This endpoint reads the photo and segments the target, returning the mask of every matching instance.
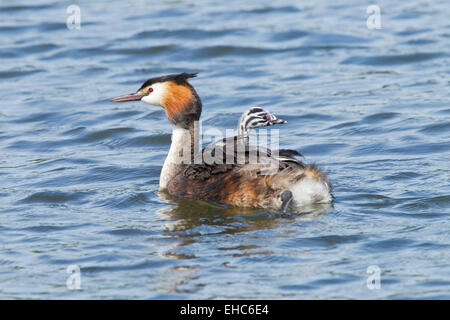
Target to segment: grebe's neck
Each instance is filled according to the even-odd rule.
[[[172,140],[169,152],[162,169],[160,177],[160,189],[166,189],[169,182],[186,168],[189,164],[193,164],[196,160],[199,154],[199,133],[198,122],[193,121],[187,125],[173,127],[172,136]]]
[[[245,122],[245,118],[243,114],[240,119],[238,125],[238,135],[237,133],[238,140],[239,142],[243,142],[244,144],[248,145],[249,141],[249,130],[247,130],[247,129],[244,122]]]

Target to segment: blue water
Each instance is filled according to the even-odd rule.
[[[381,29],[367,29],[367,4],[350,1],[135,1],[131,4],[120,1],[40,1],[1,1],[0,10],[0,298],[127,299],[209,299],[236,298],[293,299],[450,298],[450,133],[449,74],[450,6],[448,1],[376,1],[381,9]],[[157,194],[160,170],[170,145],[171,128],[162,109],[140,103],[112,104],[107,99],[136,90],[149,77],[184,71],[200,73],[192,82],[203,99],[203,128],[233,129],[241,113],[253,104],[263,106],[289,122],[279,128],[282,147],[300,150],[307,162],[320,164],[334,185],[335,201],[332,208],[321,208],[287,219],[266,211],[248,213],[193,201],[171,202]],[[81,8],[81,29],[68,30],[66,8],[73,3]],[[70,265],[78,265],[81,273],[80,290],[69,290],[66,284]],[[379,267],[381,288],[372,290],[367,286],[368,266]]]

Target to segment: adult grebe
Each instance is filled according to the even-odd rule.
[[[171,146],[161,172],[160,181],[160,190],[167,191],[170,195],[216,202],[241,207],[265,208],[286,211],[289,206],[301,206],[316,203],[332,202],[331,185],[323,173],[315,165],[307,165],[293,157],[297,152],[290,150],[283,150],[273,157],[271,150],[263,149],[264,161],[258,162],[251,161],[253,148],[247,145],[241,150],[233,150],[226,155],[228,161],[231,153],[232,161],[211,163],[202,160],[198,161],[199,134],[194,123],[199,120],[202,109],[201,100],[193,86],[188,82],[188,78],[196,77],[196,73],[181,73],[152,78],[146,81],[136,93],[110,99],[114,102],[136,101],[140,100],[150,104],[163,107],[168,119],[174,126]],[[261,149],[256,147],[257,152],[261,153]],[[278,170],[272,170],[275,164]]]

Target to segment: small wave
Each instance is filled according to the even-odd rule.
[[[320,248],[324,248],[328,249],[335,248],[340,245],[350,243],[355,243],[366,239],[366,237],[362,235],[328,235],[324,236],[321,236],[305,238],[296,238],[287,240],[280,246],[290,248],[296,248],[300,247],[305,248],[313,248],[315,249]]]
[[[19,203],[57,203],[61,204],[62,203],[79,203],[81,199],[82,199],[88,195],[88,193],[82,192],[72,192],[50,191],[45,191],[43,192],[37,192],[19,201]]]
[[[154,231],[141,229],[131,228],[124,228],[122,229],[110,230],[102,232],[102,233],[117,236],[127,236],[125,237],[132,236],[145,236],[154,235],[157,233]]]
[[[442,123],[432,124],[428,125],[424,127],[417,131],[427,134],[432,135],[444,134],[450,132],[450,122],[440,122]]]
[[[378,253],[388,251],[398,251],[405,248],[412,247],[415,242],[415,241],[409,239],[399,238],[392,238],[392,239],[376,241],[371,241],[367,243],[361,245],[361,250],[367,250],[370,252],[376,252]]]
[[[94,273],[102,272],[107,271],[105,272],[129,271],[145,269],[154,270],[154,269],[163,268],[175,264],[175,261],[169,260],[158,260],[147,260],[139,262],[132,264],[125,264],[121,263],[116,265],[96,265],[92,266],[88,265],[87,266],[83,266],[82,271],[87,274]]]
[[[102,199],[101,201],[97,202],[97,205],[104,207],[109,207],[117,209],[123,209],[139,207],[144,207],[150,203],[147,193],[134,193],[130,195],[121,196],[117,196],[113,198]]]
[[[35,5],[37,4],[31,5],[21,5],[17,4],[19,5],[9,5],[0,7],[3,12],[14,13],[14,12],[29,11],[33,11],[44,10],[54,8],[54,4],[45,4]]]
[[[138,32],[130,38],[139,40],[146,39],[166,39],[171,38],[184,40],[189,39],[196,40],[216,38],[234,34],[237,33],[242,32],[243,29],[235,29],[215,30],[193,29],[184,29],[158,29]]]
[[[401,114],[394,112],[380,112],[382,113],[377,113],[364,117],[362,121],[364,123],[379,123],[383,122],[387,120],[390,120],[399,116]]]
[[[160,46],[143,47],[127,48],[115,49],[111,49],[112,54],[113,53],[127,55],[150,55],[166,53],[179,51],[180,50],[177,46],[173,45],[158,45]]]
[[[134,132],[137,130],[136,129],[128,127],[117,127],[119,128],[114,128],[101,130],[92,132],[89,132],[83,135],[82,137],[76,138],[74,142],[76,142],[89,143],[102,141],[109,138],[120,135],[121,136],[128,133]]]
[[[28,231],[36,233],[40,233],[55,232],[69,230],[74,230],[87,227],[90,225],[88,224],[70,224],[66,225],[43,225],[27,227],[22,229],[24,231]]]
[[[199,58],[202,57],[217,57],[226,56],[243,55],[247,56],[252,55],[258,55],[270,53],[275,53],[279,52],[279,49],[274,49],[255,47],[239,46],[225,45],[216,46],[204,47],[194,50],[194,55]]]
[[[8,79],[9,78],[20,78],[24,77],[37,73],[46,72],[42,69],[33,69],[31,70],[12,70],[0,72],[0,78]]]
[[[341,64],[352,64],[381,66],[386,65],[392,65],[411,64],[419,62],[431,60],[440,58],[448,56],[447,54],[441,53],[415,53],[411,54],[395,55],[373,56],[369,57],[360,56],[356,56],[348,58],[341,62]]]

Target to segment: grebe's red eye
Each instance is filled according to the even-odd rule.
[[[152,93],[153,92],[153,88],[150,87],[148,90],[148,93]]]

